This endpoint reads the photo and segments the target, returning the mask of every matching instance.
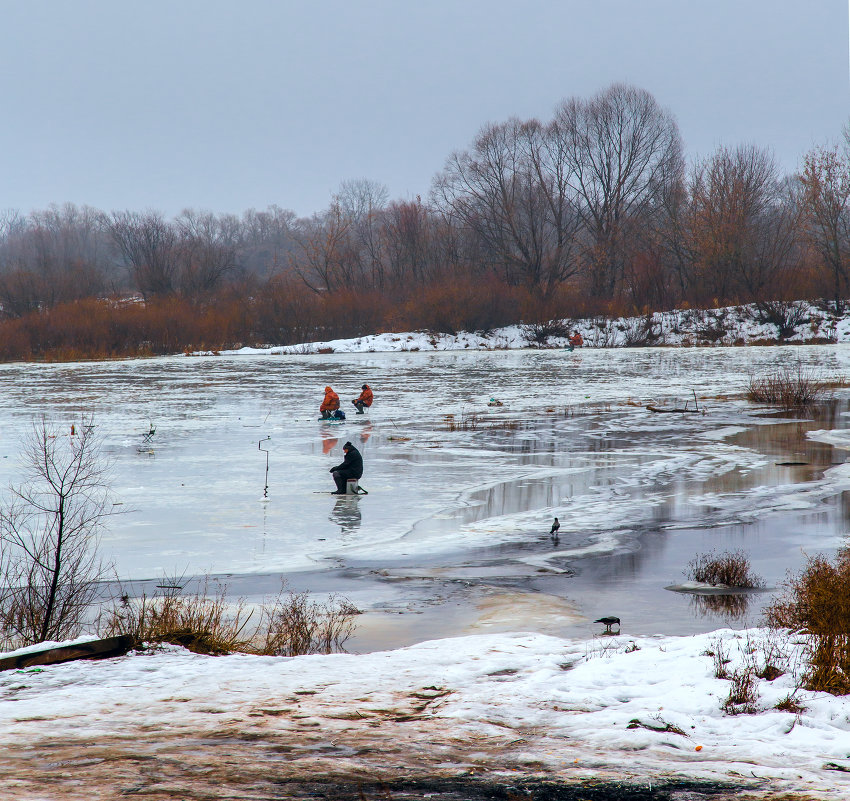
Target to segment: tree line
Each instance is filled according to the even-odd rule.
[[[840,307],[847,293],[850,264],[850,133],[840,143],[813,148],[793,175],[783,174],[770,150],[751,144],[721,148],[688,164],[676,120],[648,91],[617,83],[591,97],[564,99],[548,121],[512,119],[483,126],[468,147],[451,154],[424,199],[391,200],[385,186],[367,179],[344,181],[326,209],[304,218],[278,207],[236,215],[187,210],[169,220],[156,211],[102,211],[68,204],[26,214],[7,212],[0,219],[0,321],[7,341],[0,358],[169,351],[187,346],[282,343],[405,328],[482,329],[515,322],[603,314],[637,314],[683,306],[710,306],[822,298]]]

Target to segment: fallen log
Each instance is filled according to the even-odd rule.
[[[57,664],[69,661],[84,659],[100,659],[123,655],[133,647],[133,637],[126,635],[113,637],[84,642],[71,645],[54,647],[39,651],[31,651],[21,654],[0,658],[0,671],[43,665]]]
[[[681,408],[662,408],[652,405],[647,405],[645,408],[649,411],[657,413],[698,413],[702,411],[698,409],[691,409],[687,407]]]

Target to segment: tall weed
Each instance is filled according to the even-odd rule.
[[[136,598],[124,593],[101,620],[101,632],[107,636],[130,635],[136,648],[145,644],[168,643],[180,645],[194,652],[215,655],[239,652],[256,654],[293,656],[314,653],[328,653],[340,650],[355,628],[355,617],[360,613],[347,599],[333,595],[324,602],[312,600],[308,592],[294,593],[283,588],[277,596],[253,608],[242,598],[229,602],[226,585],[217,585],[211,590],[208,577],[196,592],[182,594],[182,580],[169,580],[164,591],[151,597],[144,594]]]

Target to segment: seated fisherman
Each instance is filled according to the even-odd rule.
[[[337,494],[342,495],[346,494],[346,483],[348,479],[356,478],[357,479],[361,478],[363,473],[363,461],[362,456],[357,448],[353,446],[351,442],[347,441],[343,446],[344,459],[342,463],[328,470],[332,473],[337,489],[333,494]]]
[[[373,393],[368,384],[363,384],[361,388],[362,390],[358,398],[351,401],[357,409],[357,414],[364,414],[364,408],[372,407],[373,399]]]
[[[321,419],[329,419],[335,417],[334,412],[339,409],[340,405],[339,396],[334,392],[330,386],[326,386],[324,399],[320,407]]]

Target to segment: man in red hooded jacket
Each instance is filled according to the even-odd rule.
[[[339,409],[340,405],[339,396],[334,392],[330,386],[326,386],[324,399],[320,407],[320,411],[322,419],[328,419],[334,417],[334,412]]]

